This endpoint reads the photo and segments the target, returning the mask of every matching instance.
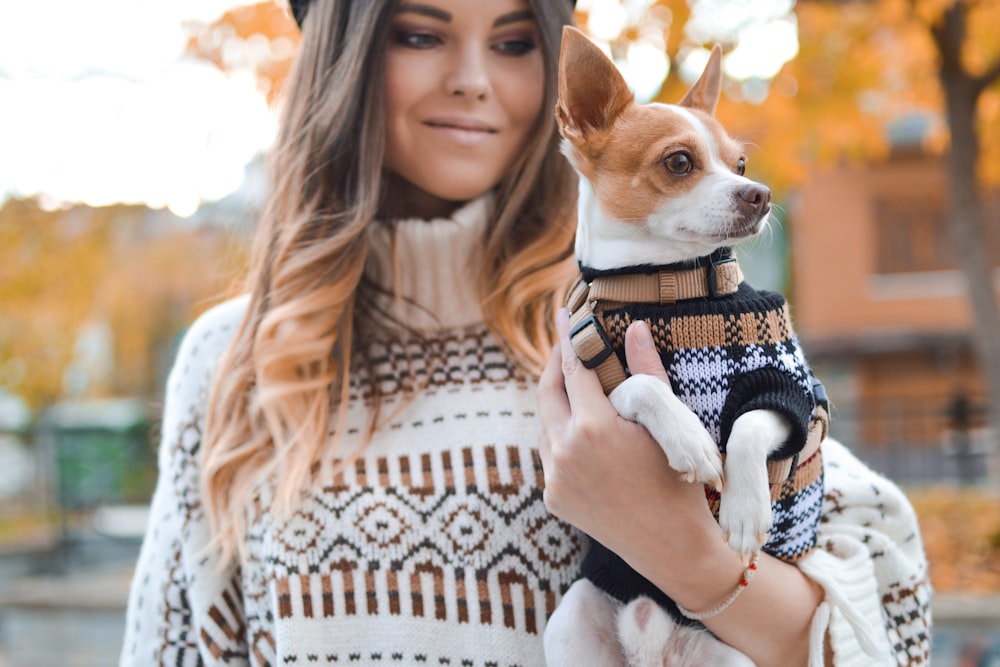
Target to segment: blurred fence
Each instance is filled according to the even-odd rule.
[[[974,485],[987,481],[987,455],[996,446],[994,433],[985,426],[985,407],[971,402],[962,397],[926,397],[872,406],[855,403],[835,404],[832,411],[831,435],[845,444],[870,467],[902,484],[918,486],[943,482],[966,485]]]
[[[151,419],[144,402],[132,399],[58,403],[18,428],[0,428],[0,461],[16,462],[3,478],[0,497],[0,577],[72,569],[119,558],[133,559],[134,544],[144,529],[145,515],[128,509],[148,503],[156,477],[155,449],[150,437]]]
[[[56,497],[60,509],[69,512],[90,509],[109,504],[133,504],[147,501],[154,482],[154,458],[149,436],[149,418],[144,403],[130,398],[109,401],[60,403],[44,413],[36,432],[48,463],[53,467]]]

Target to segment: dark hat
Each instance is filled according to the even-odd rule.
[[[297,23],[301,27],[306,11],[311,0],[289,0],[289,4],[293,15]],[[575,8],[576,0],[571,0]]]
[[[309,0],[289,0],[290,9],[297,23],[301,27]]]

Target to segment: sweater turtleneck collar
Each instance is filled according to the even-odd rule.
[[[375,222],[370,229],[371,250],[365,273],[390,296],[382,297],[381,307],[407,325],[421,332],[466,327],[482,323],[483,317],[476,285],[477,268],[480,262],[484,235],[493,206],[493,195],[485,195],[464,205],[447,218],[423,219],[403,219]]]

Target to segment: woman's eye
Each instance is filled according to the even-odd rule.
[[[493,48],[506,55],[517,56],[524,55],[534,50],[536,47],[535,40],[525,39],[519,40],[507,40],[499,43]]]
[[[745,175],[746,167],[746,162],[744,158],[740,158],[737,163],[736,169],[736,173],[741,176]]]
[[[681,151],[669,155],[662,161],[667,170],[676,175],[685,175],[691,172],[693,168],[693,162],[690,155],[685,152]]]
[[[422,32],[412,32],[402,31],[396,34],[396,42],[401,45],[409,48],[418,49],[425,49],[430,48],[437,44],[438,40],[434,35]]]

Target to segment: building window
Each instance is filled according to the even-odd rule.
[[[891,274],[953,270],[959,268],[953,250],[948,224],[948,214],[944,200],[935,198],[913,196],[909,198],[878,198],[875,202],[875,247],[876,259],[875,274]],[[1000,264],[1000,197],[984,203],[983,220],[995,266]]]
[[[887,274],[951,270],[957,268],[946,223],[946,213],[943,201],[916,198],[908,199],[882,199],[876,201],[875,207],[876,223],[876,273]]]

